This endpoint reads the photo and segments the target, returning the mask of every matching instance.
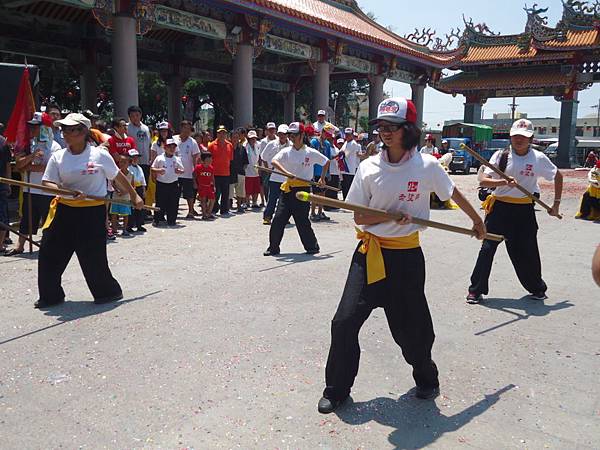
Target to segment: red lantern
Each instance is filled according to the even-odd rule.
[[[74,96],[74,95],[73,91],[68,91],[66,94],[67,97],[69,98],[73,98]]]
[[[186,104],[188,100],[188,96],[185,95],[181,97],[181,99],[182,103]]]
[[[103,102],[105,101],[107,96],[105,92],[100,92],[99,95],[100,100]]]

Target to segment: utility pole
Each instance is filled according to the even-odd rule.
[[[508,105],[511,107],[511,118],[514,123],[516,111],[517,106],[519,106],[520,105],[516,104],[516,98],[517,97],[513,96],[513,100],[511,104]]]
[[[597,125],[598,131],[597,131],[600,135],[600,98],[597,105],[594,105],[590,107],[593,109],[597,109]]]

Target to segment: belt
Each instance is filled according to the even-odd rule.
[[[357,238],[363,242],[357,251],[366,255],[367,265],[367,283],[371,284],[386,278],[386,273],[383,255],[381,249],[411,249],[420,248],[419,233],[415,232],[408,236],[394,237],[382,237],[357,229]]]
[[[60,197],[56,197],[51,201],[48,214],[45,222],[42,228],[42,230],[49,228],[55,217],[57,209],[59,203],[71,207],[93,207],[97,206],[104,205],[105,201],[95,200],[85,200],[67,199]]]
[[[490,214],[496,201],[500,201],[505,203],[516,204],[532,204],[533,200],[528,197],[518,197],[498,196],[491,194],[482,204],[482,208],[484,209],[486,214]]]
[[[289,193],[293,187],[294,188],[310,187],[310,184],[304,181],[302,181],[295,179],[290,179],[288,178],[286,182],[282,183],[281,187],[279,188],[285,193]]]

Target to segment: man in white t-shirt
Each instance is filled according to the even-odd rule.
[[[334,127],[336,126],[326,120],[326,114],[325,110],[319,110],[317,114],[317,121],[313,123],[313,129],[314,127],[316,133],[321,133],[326,126],[332,127],[334,130],[334,132],[338,132],[340,128]]]
[[[325,186],[325,175],[329,169],[330,163],[329,159],[316,150],[306,146],[304,142],[304,126],[298,122],[289,124],[288,133],[292,145],[281,150],[272,160],[273,168],[287,175],[288,180],[281,186],[282,193],[271,225],[269,237],[269,248],[264,252],[264,256],[277,256],[280,252],[280,244],[283,237],[285,226],[293,215],[297,230],[307,254],[314,254],[319,253],[320,249],[309,219],[310,204],[296,199],[296,192],[310,190],[310,184],[297,179],[312,180],[314,165],[318,164],[323,166],[322,174],[319,183]]]
[[[259,153],[261,154],[269,143],[277,141],[277,133],[276,135],[277,127],[274,122],[268,122],[266,126],[266,136],[259,141]],[[266,201],[265,203],[268,202],[269,190],[269,174],[265,172],[260,172],[262,191]],[[259,159],[259,165],[262,165],[262,160]]]
[[[199,158],[200,150],[196,140],[191,137],[193,127],[190,121],[185,120],[181,122],[179,135],[175,135],[173,138],[177,144],[177,155],[181,160],[184,167],[184,172],[179,175],[179,188],[183,197],[187,201],[188,207],[188,213],[186,218],[190,219],[199,214],[194,209],[194,203],[196,196],[196,190],[193,183],[193,172]]]
[[[42,184],[42,178],[47,164],[52,154],[61,149],[60,144],[52,139],[52,130],[48,127],[44,136],[45,140],[41,140],[42,112],[36,112],[31,120],[27,122],[31,139],[28,151],[16,157],[16,169],[28,173],[25,181],[35,184]],[[49,211],[50,203],[54,195],[42,190],[31,188],[25,188],[23,194],[22,213],[19,228],[19,232],[23,235],[36,235],[41,222],[43,224]],[[4,255],[11,256],[23,253],[26,240],[24,236],[19,236],[17,246]],[[29,218],[31,214],[31,230]]]
[[[128,114],[129,122],[127,125],[127,135],[136,140],[136,148],[140,154],[139,164],[143,171],[146,179],[149,179],[150,173],[150,163],[151,135],[149,128],[141,122],[142,116],[142,111],[140,107],[136,105],[128,107]]]
[[[554,181],[554,202],[549,215],[558,216],[562,192],[563,178],[555,165],[543,153],[531,148],[534,131],[531,121],[519,118],[510,129],[511,145],[509,149],[496,152],[490,159],[490,163],[500,168],[501,159],[505,158],[505,174],[511,177],[512,181],[507,181],[487,167],[479,177],[480,186],[496,189],[484,203],[486,214],[485,224],[489,232],[504,235],[507,250],[519,280],[534,300],[546,300],[547,285],[542,278],[540,257],[537,241],[537,224],[533,201],[516,188],[517,183],[530,192],[538,192],[538,179],[543,178],[549,181]],[[500,242],[485,240],[482,245],[471,279],[467,297],[467,303],[479,303],[482,299],[482,294],[488,294],[489,288],[488,282],[495,253]]]
[[[260,157],[261,165],[269,169],[273,169],[272,162],[273,158],[284,148],[290,145],[287,135],[288,129],[288,125],[282,123],[277,130],[277,135],[278,139],[274,141],[270,141],[262,151]],[[263,224],[270,225],[276,207],[281,193],[280,187],[288,178],[278,174],[269,174],[268,202],[263,214]]]
[[[346,141],[342,147],[340,153],[344,153],[343,158],[345,162],[344,166],[344,170],[341,171],[342,177],[342,191],[344,199],[345,199],[353,182],[354,176],[358,167],[362,153],[362,147],[354,138],[354,130],[351,128],[344,129]]]

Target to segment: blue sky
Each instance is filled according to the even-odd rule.
[[[430,27],[443,37],[451,28],[459,26],[463,29],[462,13],[468,18],[472,17],[474,23],[485,22],[492,31],[504,34],[514,34],[524,31],[527,16],[524,10],[524,0],[434,0],[422,3],[403,0],[359,0],[359,4],[364,12],[373,12],[378,22],[386,26],[391,26],[396,34],[403,35],[413,32],[415,28]],[[462,118],[463,114],[464,97],[459,95],[455,98],[438,92],[431,88],[425,90],[424,121],[434,129],[445,120]],[[528,113],[530,117],[560,117],[560,104],[551,97],[517,98],[518,111]],[[591,88],[579,93],[579,117],[595,115],[597,111],[589,107],[600,102],[600,83]],[[512,98],[489,99],[483,108],[485,118],[491,118],[493,113],[508,112]],[[554,26],[562,15],[562,0],[538,0],[539,7],[550,7],[547,13],[549,25]],[[386,93],[410,97],[410,88],[405,84],[388,81],[385,86]],[[533,0],[526,3],[531,6]]]

